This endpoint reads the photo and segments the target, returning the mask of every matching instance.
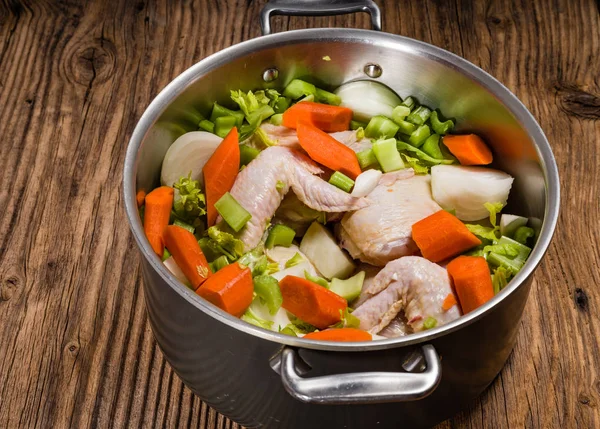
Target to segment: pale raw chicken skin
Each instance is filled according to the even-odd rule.
[[[277,145],[294,149],[301,150],[297,134],[295,129],[285,127],[271,124],[265,121],[260,127],[266,134],[270,140],[274,141]],[[348,130],[346,131],[336,132],[328,134],[343,144],[347,146],[355,152],[360,152],[371,148],[372,144],[368,138],[357,139],[357,130]]]
[[[414,175],[411,168],[397,172],[384,174],[376,188],[367,196],[371,202],[369,206],[351,213],[347,213],[343,218],[338,232],[342,247],[346,249],[352,257],[376,266],[383,266],[390,261],[400,257],[414,254],[418,249],[411,236],[412,225],[418,221],[440,210],[440,206],[432,199],[429,175]]]
[[[373,280],[365,294],[372,296],[354,310],[352,314],[360,319],[360,328],[375,334],[379,333],[403,311],[407,322],[407,327],[413,332],[423,331],[423,322],[429,317],[433,317],[437,322],[437,326],[448,323],[460,317],[460,310],[456,304],[446,311],[442,308],[444,301],[449,294],[453,294],[448,274],[444,268],[421,257],[413,256],[406,256],[390,262],[381,270]]]
[[[252,217],[241,232],[239,239],[243,242],[246,251],[253,249],[259,244],[268,224],[276,211],[285,195],[291,188],[300,200],[310,208],[323,212],[345,212],[359,209],[367,206],[370,202],[365,198],[356,198],[314,175],[323,172],[313,161],[299,152],[287,148],[273,146],[264,150],[239,173],[230,192],[237,202],[250,213]]]

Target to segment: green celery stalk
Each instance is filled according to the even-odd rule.
[[[430,135],[430,131],[429,126],[425,125],[421,125],[409,136],[409,141],[412,145],[416,147],[420,147]]]
[[[410,135],[417,129],[416,125],[406,121],[402,120],[397,120],[399,121],[395,121],[399,128],[399,132],[406,135]]]
[[[231,116],[220,116],[215,119],[214,133],[220,137],[224,138],[231,130],[232,128],[236,126],[237,121],[235,117]]]
[[[229,261],[227,257],[225,255],[221,255],[212,262],[210,263],[209,264],[212,271],[214,273],[218,271],[228,265],[229,265]]]
[[[289,268],[297,265],[303,261],[305,260],[299,252],[296,252],[294,256],[287,261],[286,260],[285,267],[285,268]]]
[[[431,114],[431,110],[425,106],[419,106],[410,113],[406,118],[407,121],[413,123],[417,125],[423,125],[429,118]]]
[[[454,163],[454,160],[450,159],[436,159],[432,157],[418,148],[415,147],[403,141],[399,140],[397,142],[397,147],[399,151],[406,151],[414,153],[416,157],[423,161],[436,165],[441,164],[449,165]]]
[[[365,171],[368,167],[375,165],[379,165],[378,161],[372,149],[369,149],[356,153],[360,168]]]
[[[214,123],[208,120],[201,120],[199,123],[199,129],[212,133],[214,133],[214,127],[215,127]]]
[[[165,248],[164,249],[162,259],[162,261],[164,261],[170,257],[171,255],[169,251]]]
[[[495,266],[503,266],[514,274],[518,273],[525,263],[532,249],[514,240],[504,236],[502,236],[498,241],[497,245],[508,245],[517,250],[517,255],[512,258],[508,256],[502,255],[492,251],[488,254],[487,259],[488,262]]]
[[[271,116],[270,121],[270,123],[274,125],[282,125],[283,115],[282,113],[278,113]]]
[[[452,130],[454,126],[454,122],[450,119],[446,121],[442,122],[439,118],[437,111],[432,111],[430,118],[430,122],[433,129],[435,133],[442,135],[446,134]]]
[[[210,118],[210,121],[214,123],[218,117],[228,116],[232,116],[236,118],[236,122],[235,125],[239,128],[242,126],[244,118],[244,113],[240,111],[234,111],[222,106],[215,102],[213,105],[213,107]]]
[[[239,145],[240,151],[240,167],[248,164],[260,154],[260,150],[244,144]]]
[[[283,95],[293,100],[297,100],[303,96],[315,95],[317,91],[315,86],[307,82],[303,81],[299,79],[294,79],[287,85],[283,92]]]
[[[292,243],[295,236],[295,231],[291,228],[285,225],[277,224],[272,227],[267,238],[265,242],[265,246],[267,249],[271,249],[275,246],[279,245],[280,246],[289,247]]]
[[[342,173],[337,171],[332,174],[329,180],[330,184],[348,193],[349,193],[354,185],[354,180],[353,180]],[[394,145],[395,147],[395,142]]]
[[[426,318],[423,323],[423,328],[426,329],[431,329],[437,326],[437,319],[431,316],[430,316]]]
[[[316,88],[316,94],[315,92],[316,100],[319,102],[332,105],[339,106],[341,103],[341,98],[335,94],[318,88]]]
[[[321,277],[315,276],[314,276],[307,271],[305,269],[304,273],[305,279],[306,279],[327,289],[329,289],[330,285],[330,283],[325,279]]]
[[[335,278],[332,279],[330,285],[330,290],[335,293],[344,298],[349,302],[355,299],[360,295],[364,281],[365,275],[365,271],[360,271],[360,272],[349,278],[345,280],[342,280]]]
[[[429,155],[434,158],[438,159],[442,159],[444,158],[439,146],[440,135],[434,134],[428,137],[421,148],[421,150]]]
[[[260,125],[260,123],[271,116],[275,113],[274,109],[268,105],[263,105],[251,112],[246,116],[246,120],[247,120],[249,124],[256,126]]]
[[[409,96],[400,104],[403,106],[405,106],[412,110],[417,104],[416,100],[411,96]]]
[[[250,213],[241,206],[229,192],[226,192],[215,204],[215,208],[229,226],[236,232],[240,231],[252,217]]]
[[[378,115],[373,117],[372,117],[365,129],[365,136],[371,138],[379,138],[383,137],[387,138],[394,137],[399,130],[399,126],[393,121],[385,116]]]
[[[291,103],[289,98],[285,97],[279,97],[275,103],[274,102],[273,108],[276,114],[280,114],[284,112],[284,111],[288,109]]]
[[[185,229],[193,234],[195,230],[195,228],[191,225],[176,218],[173,223],[173,225],[178,226]]]
[[[364,128],[368,125],[367,124],[359,121],[351,120],[350,123],[350,129],[352,130],[356,130],[360,128]]]
[[[410,108],[406,106],[400,105],[394,108],[392,112],[392,120],[397,123],[398,123],[405,120],[405,119],[411,112]]]
[[[397,149],[396,140],[393,138],[383,140],[379,140],[373,144],[373,151],[384,172],[389,172],[399,170],[405,167],[403,162]]]
[[[275,315],[281,306],[283,300],[278,281],[273,277],[269,275],[261,275],[253,278],[254,290],[259,297],[264,301],[268,308],[271,315]]]
[[[297,101],[300,102],[314,102],[315,100],[315,96],[313,94],[309,94],[311,95],[308,95]]]

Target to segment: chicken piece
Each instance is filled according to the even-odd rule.
[[[266,134],[268,138],[277,143],[277,145],[294,149],[301,150],[301,149],[295,129],[288,128],[284,126],[279,126],[271,124],[267,122],[263,122],[260,127]],[[347,130],[349,131],[344,131],[332,133],[329,134],[343,144],[347,146],[357,153],[371,148],[372,145],[369,139],[364,137],[360,140],[357,139],[357,130]]]
[[[411,333],[411,329],[408,326],[405,320],[402,311],[384,328],[380,331],[378,335],[387,338],[395,338],[408,335]]]
[[[371,297],[351,313],[360,319],[360,328],[376,334],[383,330],[403,310],[407,325],[413,333],[423,330],[423,322],[429,317],[435,318],[438,326],[451,322],[461,316],[457,304],[445,312],[442,308],[443,302],[449,294],[453,294],[448,274],[444,268],[421,257],[413,256],[407,256],[389,262],[377,275],[366,292]]]
[[[432,199],[429,175],[423,175],[414,176],[408,168],[395,173],[390,173],[383,175],[377,187],[367,196],[372,203],[368,207],[345,215],[342,220],[338,232],[342,247],[349,251],[350,255],[354,258],[376,266],[383,266],[387,263],[402,256],[414,254],[418,249],[411,237],[411,228],[414,223],[440,210],[440,206]]]
[[[355,210],[366,207],[370,202],[365,198],[356,198],[316,176],[321,170],[314,162],[304,155],[288,148],[273,146],[264,150],[238,174],[230,193],[252,216],[246,226],[241,232],[239,239],[243,241],[246,250],[253,249],[259,243],[268,223],[276,211],[285,195],[291,188],[300,200],[310,208],[324,212],[343,212]]]

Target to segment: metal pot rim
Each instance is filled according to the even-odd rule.
[[[549,144],[540,126],[520,100],[495,78],[463,58],[435,46],[406,37],[369,30],[327,28],[297,30],[258,37],[232,46],[213,54],[190,67],[169,83],[156,97],[147,108],[136,125],[129,142],[125,159],[123,185],[125,208],[130,227],[143,256],[168,285],[192,305],[221,322],[241,331],[266,340],[297,347],[334,351],[364,351],[385,349],[424,343],[457,330],[478,320],[516,290],[535,271],[548,247],[557,222],[560,197],[558,170]],[[540,158],[546,185],[546,203],[544,219],[537,243],[524,267],[504,290],[480,308],[446,325],[404,337],[368,342],[347,343],[325,342],[292,337],[256,327],[221,311],[205,301],[175,278],[155,255],[152,249],[145,239],[143,228],[138,215],[135,196],[136,190],[135,182],[138,150],[147,132],[167,107],[183,90],[209,72],[234,59],[243,57],[256,51],[285,45],[311,42],[318,43],[324,41],[347,43],[353,42],[364,43],[400,50],[427,57],[459,71],[485,88],[508,108],[535,143],[537,153]]]

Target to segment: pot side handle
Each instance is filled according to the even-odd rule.
[[[287,392],[296,399],[303,402],[317,404],[366,404],[390,402],[402,402],[416,400],[426,397],[435,390],[441,379],[441,365],[439,357],[432,345],[424,345],[422,351],[426,365],[426,370],[420,373],[402,372],[374,372],[352,373],[306,378],[300,376],[297,369],[298,357],[296,350],[288,347],[284,348],[281,353],[281,363],[280,372],[283,385]]]
[[[260,15],[262,34],[267,35],[271,33],[270,18],[275,15],[310,16],[327,16],[345,14],[359,12],[366,12],[370,14],[371,18],[372,26],[374,30],[381,31],[382,26],[382,22],[380,10],[376,3],[372,0],[270,0],[263,8]]]

